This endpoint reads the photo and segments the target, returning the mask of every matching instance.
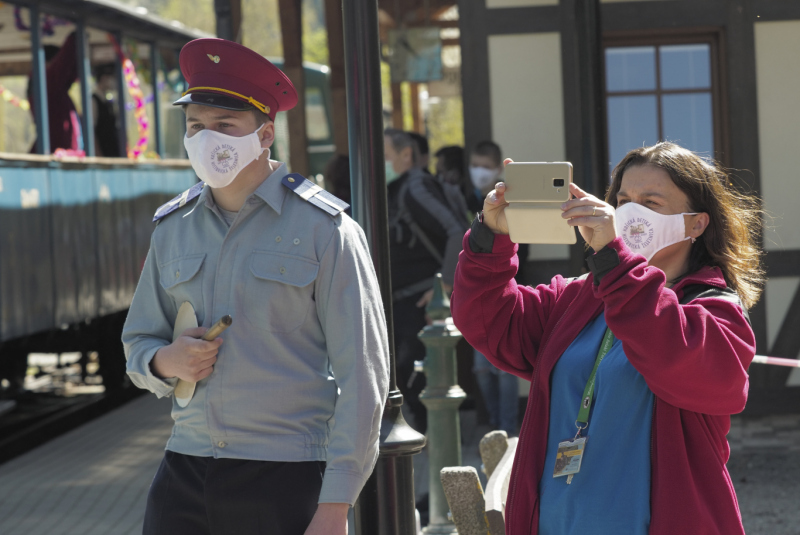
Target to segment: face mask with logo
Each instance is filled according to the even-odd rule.
[[[387,185],[400,177],[400,174],[394,171],[393,165],[391,161],[385,161],[385,171],[386,183]]]
[[[493,186],[500,173],[498,169],[488,169],[481,167],[471,166],[469,169],[471,181],[474,187],[482,191],[488,187]]]
[[[258,133],[264,126],[260,126],[254,133],[241,137],[230,136],[222,133],[207,129],[202,130],[191,137],[184,137],[184,145],[193,168],[200,179],[212,188],[223,188],[231,184],[240,171],[256,159],[267,149],[261,147]]]
[[[685,213],[670,215],[661,214],[647,208],[640,204],[629,202],[616,209],[615,218],[616,231],[631,251],[643,255],[649,262],[657,252],[671,245],[692,238],[686,235],[684,215],[696,215],[696,213]]]

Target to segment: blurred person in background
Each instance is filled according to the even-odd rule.
[[[435,176],[453,212],[458,215],[463,224],[468,228],[474,214],[469,211],[466,200],[466,193],[472,188],[468,187],[469,181],[465,175],[464,156],[464,151],[462,147],[454,146],[449,146],[439,149],[436,153],[436,172]]]
[[[473,370],[486,406],[492,428],[505,431],[510,436],[517,434],[519,406],[518,381],[516,377],[497,368],[476,348],[474,355]],[[468,197],[468,204],[473,213],[481,211],[484,198],[501,178],[503,170],[503,160],[500,146],[492,141],[486,140],[478,143],[470,153],[469,164],[469,177],[472,188]],[[528,255],[528,244],[519,244],[518,261],[520,268],[515,278],[519,283],[524,284],[523,267]]]
[[[351,192],[350,173],[349,156],[336,153],[328,162],[325,169],[324,176],[326,187],[333,195],[349,204],[351,203]],[[345,211],[348,215],[352,215],[350,206]]]
[[[426,173],[430,175],[430,155],[429,142],[426,136],[412,131],[408,131],[407,134],[414,140],[418,147],[419,155],[419,162],[418,167]]]
[[[106,63],[93,67],[93,74],[95,81],[95,88],[92,95],[95,138],[95,151],[97,156],[108,157],[122,157],[119,139],[119,128],[114,100],[115,96],[119,94],[116,79],[116,65],[112,63]]]
[[[74,31],[67,38],[61,47],[50,45],[44,45],[46,69],[46,80],[50,149],[51,153],[61,149],[76,151],[83,150],[83,143],[81,127],[81,120],[74,103],[68,93],[72,85],[78,78],[77,52]],[[32,78],[28,85],[27,97],[31,105],[31,112],[35,119],[37,112],[35,108],[36,100],[33,95]],[[38,135],[30,151],[35,154]]]
[[[426,325],[425,308],[432,298],[435,273],[441,272],[447,291],[452,289],[453,277],[461,248],[461,241],[465,228],[450,208],[437,181],[421,169],[418,143],[406,132],[387,128],[384,139],[390,242],[391,275],[393,294],[393,310],[398,384],[414,420],[414,427],[423,434],[427,427],[427,411],[418,396],[424,387],[424,375],[413,373],[415,360],[423,360],[426,346],[418,339],[418,333]]]

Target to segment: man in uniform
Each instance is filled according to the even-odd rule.
[[[379,289],[363,232],[343,211],[347,205],[269,157],[275,113],[292,108],[298,100],[294,87],[283,73],[258,54],[238,44],[219,39],[198,39],[184,46],[179,63],[190,88],[175,104],[185,107],[187,131],[185,144],[193,167],[203,182],[157,210],[150,249],[122,336],[132,382],[162,397],[172,395],[178,380],[197,382],[193,398],[173,403],[174,429],[148,497],[144,534],[212,534],[221,533],[282,535],[345,534],[347,509],[354,503],[377,458],[380,420],[388,386],[388,344]],[[186,330],[172,341],[177,312],[186,301],[192,305],[200,327]],[[223,315],[233,316],[232,326],[212,342],[199,339]]]

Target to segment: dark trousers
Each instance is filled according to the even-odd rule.
[[[325,466],[325,462],[278,462],[198,457],[167,451],[151,486],[148,496],[143,531],[143,535],[265,535],[303,535],[316,511]]]
[[[408,406],[414,417],[413,427],[419,432],[425,434],[427,427],[427,413],[426,408],[418,398],[425,385],[425,377],[423,373],[414,374],[414,360],[424,360],[427,350],[418,337],[418,333],[426,326],[425,309],[415,306],[423,293],[414,296],[393,302],[393,318],[396,364],[396,374],[398,386],[404,398],[404,403]]]

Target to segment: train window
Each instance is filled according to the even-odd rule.
[[[317,87],[307,87],[305,92],[306,100],[306,108],[307,136],[310,141],[321,141],[330,139],[330,130],[327,118],[325,105],[321,88]]]
[[[91,74],[92,96],[92,118],[94,137],[94,154],[99,157],[125,157],[124,142],[120,135],[119,78],[120,61],[118,47],[115,37],[104,31],[94,28],[87,28]]]
[[[178,61],[179,55],[176,49],[160,48],[160,59],[161,63],[157,75],[157,81],[161,103],[161,121],[164,140],[164,157],[178,159],[186,158],[183,140],[185,132],[185,116],[180,106],[173,106],[172,103],[180,97],[184,89],[185,82],[180,70]]]
[[[125,110],[125,121],[127,144],[127,157],[132,158],[149,158],[157,154],[155,128],[156,128],[152,69],[151,62],[150,45],[133,39],[125,39],[122,48],[124,56],[123,63],[123,74],[125,86],[122,91]]]
[[[34,152],[37,135],[34,116],[35,104],[31,79],[33,59],[31,48],[31,23],[29,9],[3,2],[0,6],[0,97],[0,151],[20,153]],[[38,21],[45,57],[49,82],[48,107],[51,152],[59,148],[78,151],[83,149],[80,122],[80,87],[77,81],[77,51],[73,34],[75,26],[70,22],[42,14]]]

